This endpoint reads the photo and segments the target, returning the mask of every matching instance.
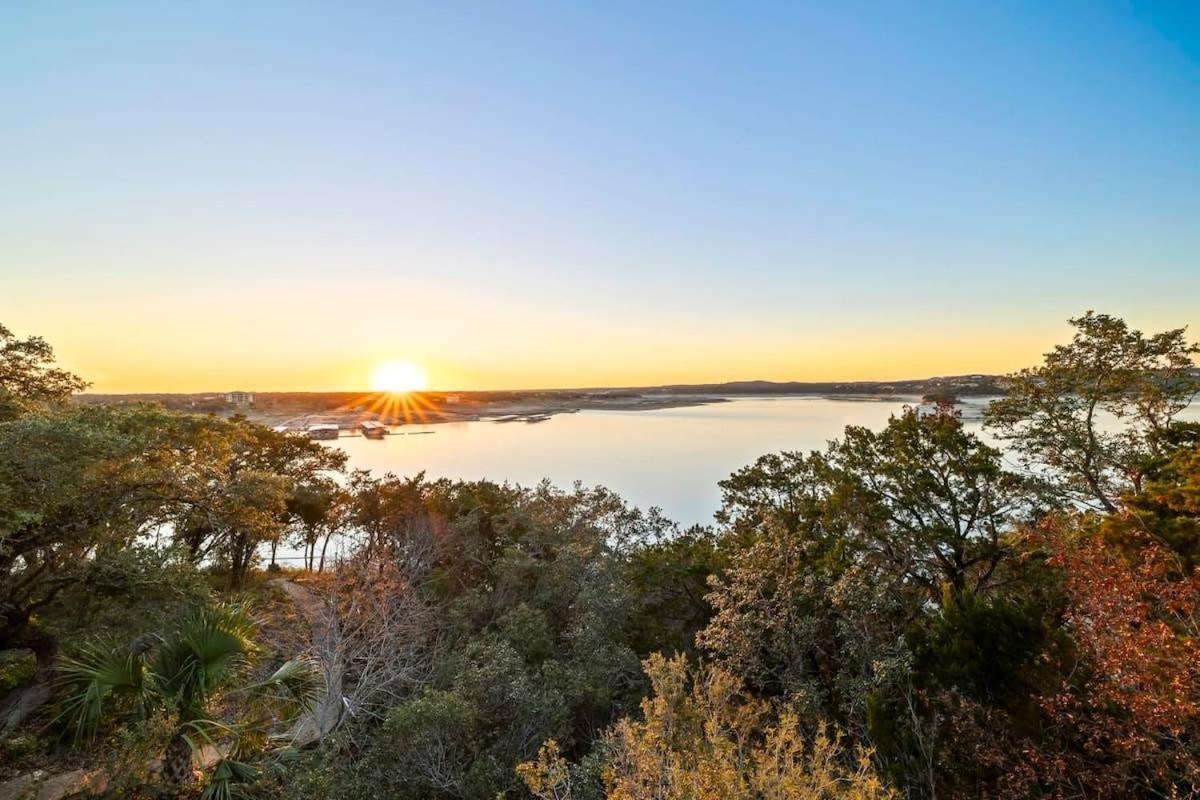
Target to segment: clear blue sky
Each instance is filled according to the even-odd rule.
[[[1146,329],[1200,324],[1200,4],[1081,2],[739,3],[4,3],[0,14],[0,320],[22,333],[41,332],[101,390],[352,387],[378,361],[403,357],[425,365],[436,385],[473,387],[622,384],[682,380],[900,377],[1021,367],[1064,335],[1063,319],[1091,308],[1125,316]]]

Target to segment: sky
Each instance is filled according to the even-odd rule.
[[[1200,4],[1135,2],[589,3],[25,2],[0,3],[0,321],[19,335],[41,334],[98,392],[363,389],[378,363],[405,358],[424,367],[434,388],[469,389],[640,385],[751,379],[800,380],[894,379],[1018,369],[1070,334],[1065,320],[1091,309],[1122,316],[1146,331],[1200,324]]]

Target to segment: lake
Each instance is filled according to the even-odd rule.
[[[917,399],[887,401],[804,396],[736,397],[724,403],[656,410],[628,411],[587,411],[556,415],[541,423],[480,421],[402,426],[380,441],[349,435],[327,444],[347,451],[350,467],[408,476],[424,470],[430,478],[485,479],[531,486],[544,478],[563,488],[577,482],[608,487],[636,506],[646,509],[656,506],[681,526],[710,523],[721,502],[718,482],[763,454],[780,451],[821,449],[851,423],[881,429],[889,417]],[[992,438],[981,431],[980,417],[988,399],[967,400],[961,407],[966,427],[994,445]],[[301,550],[287,544],[279,548],[278,560],[299,563]],[[1178,418],[1200,423],[1200,403],[1193,403]],[[344,551],[339,540],[329,552],[333,558]]]
[[[771,397],[741,397],[722,403],[648,411],[587,411],[557,415],[541,423],[479,421],[405,426],[380,441],[346,436],[335,444],[349,454],[350,466],[408,476],[423,470],[431,477],[495,480],[531,485],[545,478],[565,488],[577,480],[587,485],[604,485],[642,509],[657,506],[670,518],[684,525],[710,522],[721,501],[717,482],[764,454],[787,449],[804,451],[821,448],[851,423],[880,429],[905,403],[890,401],[775,396]],[[963,406],[968,427],[978,431],[982,400]]]

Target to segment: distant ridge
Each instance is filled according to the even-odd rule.
[[[797,395],[910,395],[943,394],[959,396],[999,395],[1003,393],[1002,376],[978,374],[891,381],[847,381],[819,382],[748,380],[698,384],[670,384],[646,386],[554,388],[491,390],[428,390],[420,394],[437,396],[451,394],[474,397],[512,397],[557,394],[573,395],[588,394],[650,393],[720,395],[764,394]],[[78,397],[84,402],[98,402],[121,400],[175,401],[192,398],[217,398],[219,391],[206,392],[144,393],[87,393]],[[297,391],[257,392],[259,397],[290,398],[322,397],[350,402],[372,392],[361,391]]]
[[[859,395],[927,395],[940,394],[958,396],[997,395],[1003,393],[1002,378],[994,375],[975,374],[894,381],[806,382],[793,381],[781,382],[761,380],[736,381],[708,384],[679,384],[656,387],[652,390],[678,394],[778,394],[817,395],[836,394]]]

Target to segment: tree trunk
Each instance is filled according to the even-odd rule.
[[[321,551],[318,569],[317,572],[323,572],[326,556],[326,551],[330,540],[333,534],[331,530],[325,535],[322,546]]]
[[[163,758],[163,775],[165,780],[171,784],[178,786],[185,785],[193,780],[192,759],[191,747],[181,733],[177,732],[173,735],[166,748]]]
[[[244,588],[246,576],[253,554],[253,545],[247,541],[248,537],[243,534],[237,534],[232,537],[230,557],[230,565],[231,569],[230,580],[231,589],[240,590]]]

